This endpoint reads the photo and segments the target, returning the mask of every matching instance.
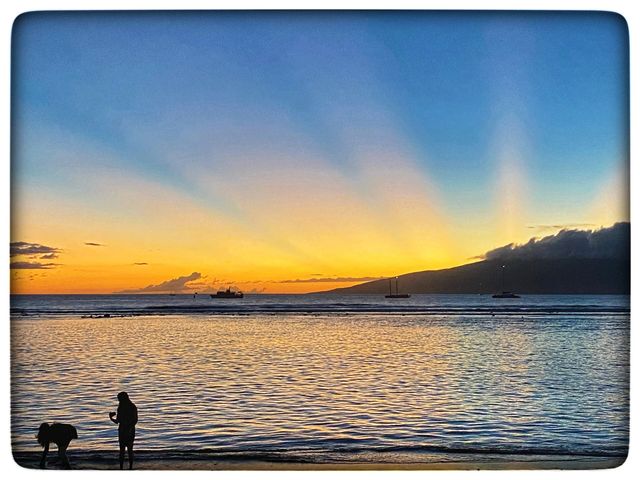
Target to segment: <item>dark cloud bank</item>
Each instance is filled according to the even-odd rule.
[[[31,259],[39,258],[45,260],[50,260],[58,258],[61,249],[36,243],[19,241],[10,243],[10,257],[25,256]],[[46,263],[35,261],[14,261],[10,263],[10,269],[15,270],[23,269],[32,270],[38,270],[51,269],[56,267],[60,264],[48,262]]]
[[[54,257],[49,257],[44,255],[56,255],[62,250],[58,248],[42,245],[41,244],[18,241],[19,242],[10,242],[10,255],[11,257],[19,255],[43,255],[41,258],[56,258]]]
[[[487,252],[483,258],[487,260],[522,260],[579,258],[598,259],[625,259],[630,258],[630,223],[622,222],[609,227],[596,230],[585,230],[569,229],[563,230],[556,234],[537,239],[533,238],[523,245],[510,244]]]
[[[15,262],[10,262],[10,269],[49,269],[54,268],[60,264],[52,263],[46,263],[23,261],[19,261]]]

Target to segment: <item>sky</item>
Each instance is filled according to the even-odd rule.
[[[608,13],[338,12],[273,12],[89,13],[31,13],[18,18],[12,32],[12,188],[11,269],[13,293],[206,292],[229,286],[254,293],[302,293],[352,285],[367,280],[421,270],[445,268],[475,261],[491,249],[572,228],[595,229],[628,219],[628,30],[623,18]]]

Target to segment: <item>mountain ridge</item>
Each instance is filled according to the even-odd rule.
[[[399,292],[412,294],[429,293],[478,293],[487,294],[507,290],[525,294],[630,294],[630,264],[628,260],[620,259],[567,258],[557,259],[513,260],[507,263],[500,260],[486,260],[440,270],[427,270],[398,275]],[[389,279],[383,279],[317,293],[358,294],[389,294]],[[504,266],[504,285],[502,279],[502,264]]]

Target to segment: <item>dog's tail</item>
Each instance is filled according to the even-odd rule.
[[[40,445],[44,447],[47,442],[47,440],[49,436],[49,431],[50,427],[48,423],[42,423],[39,428],[39,430],[37,436],[37,440]]]

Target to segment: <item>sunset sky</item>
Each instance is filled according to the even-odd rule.
[[[13,293],[108,293],[122,291],[208,291],[232,285],[246,292],[307,292],[347,286],[374,278],[465,264],[496,247],[569,228],[591,229],[628,219],[627,29],[623,19],[609,14],[336,13],[196,13],[33,14],[21,17],[14,26],[12,104],[12,243],[11,269]]]

